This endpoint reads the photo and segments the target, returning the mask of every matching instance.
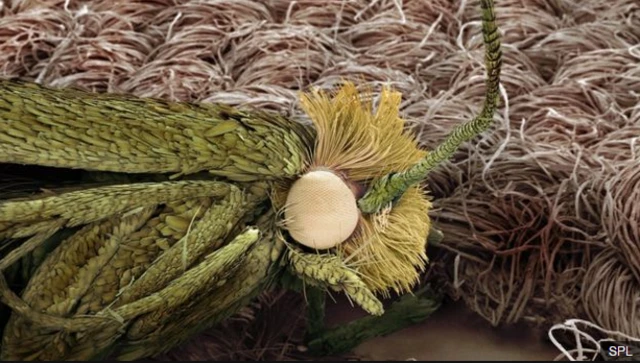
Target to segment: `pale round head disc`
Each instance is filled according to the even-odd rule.
[[[359,218],[359,212],[355,195],[349,187],[339,176],[330,171],[316,170],[305,174],[292,185],[287,197],[285,211],[286,227],[293,239],[306,246],[316,249],[329,249],[347,240],[352,234],[357,226]]]

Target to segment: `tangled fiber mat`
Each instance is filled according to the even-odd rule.
[[[590,322],[579,319],[570,319],[561,324],[556,324],[549,329],[549,337],[553,344],[562,352],[554,359],[557,360],[567,359],[573,361],[601,361],[606,360],[629,361],[638,360],[633,358],[640,353],[640,339],[615,331],[608,331]],[[572,345],[567,346],[561,343],[567,339],[558,339],[556,336],[558,332],[573,333]],[[613,346],[617,348],[620,344],[624,344],[625,350],[620,352],[620,354],[612,353],[607,347]],[[608,338],[600,339],[596,339],[590,333],[595,332],[600,336],[605,336]]]
[[[430,251],[432,266],[425,279],[443,281],[452,298],[462,298],[470,308],[495,325],[526,321],[547,327],[571,317],[586,318],[604,329],[640,337],[640,3],[636,0],[496,0],[496,12],[503,36],[504,67],[502,72],[503,108],[496,127],[484,137],[460,150],[451,161],[431,174],[428,186],[434,198],[433,220],[446,236],[438,250]],[[484,91],[482,52],[477,0],[102,0],[88,1],[62,0],[0,1],[0,76],[21,77],[57,87],[77,87],[99,92],[120,92],[185,101],[216,102],[273,110],[305,120],[297,104],[298,91],[311,86],[331,87],[343,79],[351,79],[376,90],[386,83],[404,93],[403,112],[426,149],[437,145],[452,127],[470,119],[481,105]],[[219,328],[209,332],[162,358],[195,359],[228,359],[297,358],[296,339],[300,334],[301,298],[269,294]]]

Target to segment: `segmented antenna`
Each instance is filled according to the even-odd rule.
[[[418,183],[425,179],[429,172],[442,162],[449,159],[461,144],[470,140],[490,127],[493,122],[493,118],[497,105],[499,94],[500,73],[502,61],[501,43],[497,25],[495,21],[494,4],[493,0],[480,0],[482,16],[482,30],[485,49],[485,62],[487,70],[486,88],[486,95],[483,107],[479,115],[466,123],[456,127],[436,149],[430,152],[420,161],[407,170],[402,172],[389,174],[375,181],[367,192],[358,202],[358,206],[363,213],[375,213],[391,203],[397,201],[409,187]]]

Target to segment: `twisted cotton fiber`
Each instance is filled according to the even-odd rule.
[[[580,316],[608,329],[640,337],[640,192],[640,4],[635,0],[595,1],[496,0],[496,11],[504,42],[502,81],[506,97],[495,128],[457,152],[453,159],[433,172],[426,184],[434,198],[433,223],[446,233],[441,249],[430,252],[431,268],[426,278],[443,277],[451,296],[463,298],[469,307],[495,325],[525,320],[546,326]],[[477,0],[412,0],[269,0],[39,1],[0,1],[0,71],[4,77],[17,76],[52,85],[191,101],[218,102],[273,110],[308,121],[298,104],[298,90],[313,86],[329,88],[346,78],[378,91],[387,84],[403,93],[402,113],[425,148],[434,148],[452,128],[473,116],[480,106],[484,90],[482,48]],[[294,357],[300,334],[299,325],[280,324],[285,317],[294,323],[303,321],[290,312],[301,303],[290,296],[267,295],[219,328],[214,329],[168,356],[189,359],[249,359]]]

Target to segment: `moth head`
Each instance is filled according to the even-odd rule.
[[[364,214],[358,209],[357,201],[364,193],[369,182],[390,173],[405,170],[423,157],[426,153],[419,149],[416,140],[405,128],[405,121],[399,116],[400,94],[389,89],[383,89],[374,112],[373,99],[370,92],[360,93],[353,83],[345,83],[333,94],[315,90],[302,96],[301,104],[315,126],[316,137],[309,164],[297,179],[282,191],[283,226],[295,242],[310,248],[336,254],[361,277],[371,290],[385,294],[391,291],[408,292],[418,280],[427,263],[426,240],[430,225],[428,214],[430,204],[426,195],[419,187],[413,187],[393,206],[378,213]]]

